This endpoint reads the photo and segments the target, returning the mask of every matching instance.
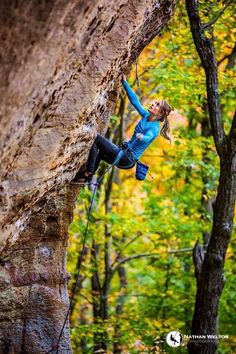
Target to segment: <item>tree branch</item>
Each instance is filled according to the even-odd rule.
[[[233,119],[231,127],[230,134],[229,133],[230,140],[233,144],[236,149],[236,110],[235,110]]]
[[[85,299],[88,303],[92,305],[93,303],[89,298],[81,293],[80,293],[77,295]]]
[[[231,69],[235,66],[236,62],[236,44],[235,42],[234,48],[233,48],[231,53],[228,56],[228,63],[226,67],[226,69]]]
[[[120,260],[114,268],[110,268],[109,276],[108,277],[108,281],[110,281],[115,273],[119,268],[122,264],[129,262],[131,260],[141,258],[148,257],[159,256],[159,254],[155,253],[146,253],[142,254],[139,254],[127,257]]]
[[[217,21],[221,16],[230,4],[234,2],[232,0],[228,0],[230,1],[226,2],[225,6],[220,10],[216,14],[208,23],[203,25],[203,30],[207,29],[208,28],[217,22]]]
[[[124,250],[131,244],[135,241],[141,236],[144,235],[140,232],[138,232],[136,236],[126,243],[117,254],[117,255],[115,259],[112,263],[110,267],[111,268],[112,268],[119,258]]]
[[[191,248],[182,248],[184,249],[170,250],[169,249],[168,253],[173,254],[183,253],[187,252],[191,252],[194,250]]]
[[[219,156],[222,157],[227,150],[226,138],[223,126],[221,115],[220,102],[218,90],[217,64],[215,56],[214,46],[211,39],[207,38],[204,33],[204,27],[199,16],[197,4],[197,0],[186,0],[186,6],[190,23],[193,39],[198,53],[205,71],[206,78],[207,94],[207,98],[209,114],[211,129],[217,151]]]
[[[226,69],[231,69],[235,66],[236,62],[236,43],[235,43],[233,48],[232,48],[228,46],[226,48],[232,49],[232,52],[228,54],[226,54],[219,60],[217,64],[218,66],[227,59],[228,59],[228,62],[226,66]]]

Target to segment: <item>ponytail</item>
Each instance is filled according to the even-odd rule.
[[[171,132],[170,128],[170,124],[167,116],[164,116],[163,121],[164,119],[164,123],[161,129],[160,134],[161,136],[170,141],[171,144],[173,139],[172,137],[170,132]]]
[[[172,109],[171,107],[166,101],[162,100],[161,103],[161,113],[163,117],[163,118],[160,120],[164,122],[164,123],[161,129],[160,134],[161,136],[170,141],[171,144],[173,139],[173,138],[171,134],[170,124],[169,121],[168,116],[170,113]]]

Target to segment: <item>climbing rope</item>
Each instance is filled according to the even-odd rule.
[[[136,59],[135,64],[135,82],[136,82],[138,87],[140,87],[139,77],[138,70],[138,59]]]
[[[124,156],[126,151],[136,142],[137,138],[130,144],[130,146],[126,149],[120,150],[120,151],[117,156],[113,163],[108,167],[100,177],[97,182],[98,183],[82,183],[80,184],[94,185],[95,187],[92,196],[88,212],[88,216],[84,235],[82,245],[81,255],[79,259],[75,281],[72,291],[72,294],[67,312],[60,332],[56,346],[52,347],[53,348],[46,352],[46,354],[48,354],[56,350],[56,354],[60,353],[59,352],[59,346],[62,335],[71,309],[74,301],[75,294],[79,279],[82,262],[83,257],[85,249],[86,241],[87,237],[90,218],[92,211],[92,209],[96,194],[98,186],[99,186],[102,180],[108,171],[118,163],[120,159]],[[75,183],[78,184],[80,183]]]

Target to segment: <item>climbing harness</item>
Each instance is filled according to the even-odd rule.
[[[122,150],[119,152],[118,157],[120,153],[120,155],[122,158],[122,154],[128,158],[131,162],[131,166],[136,164],[136,170],[135,175],[136,179],[140,181],[145,179],[148,172],[149,167],[146,165],[142,163],[137,159],[134,158],[131,150],[127,142],[121,142],[123,143],[119,146]],[[119,167],[118,163],[115,165]]]
[[[137,161],[137,159],[135,159],[131,150],[127,142],[122,142],[120,146],[118,147],[121,149],[117,157],[118,161],[116,163],[115,161],[115,166],[116,166],[122,169],[128,169],[134,167]],[[119,166],[119,161],[123,156],[127,158],[130,162],[130,165],[125,167],[120,165]]]
[[[128,146],[128,142],[125,141],[121,143],[120,148],[122,149],[121,152],[123,152],[124,156],[126,156],[132,163],[136,163],[138,160],[134,158],[134,157],[129,145]]]
[[[84,254],[89,225],[91,213],[97,190],[97,189],[105,175],[112,167],[117,166],[118,163],[123,156],[127,157],[135,164],[139,164],[139,170],[138,175],[136,169],[136,178],[139,180],[143,180],[146,175],[144,167],[141,168],[140,165],[146,166],[147,170],[149,168],[138,160],[134,159],[130,148],[134,142],[138,139],[136,138],[129,147],[127,142],[122,143],[120,147],[121,149],[114,161],[105,171],[100,177],[96,183],[80,183],[86,185],[94,185],[95,187],[93,190],[93,192],[89,208],[86,226],[82,244],[81,255],[79,259],[75,281],[72,291],[72,294],[67,312],[57,341],[57,344],[44,354],[49,354],[56,350],[56,354],[60,353],[59,352],[59,346],[62,335],[70,312],[74,301],[75,294],[79,279],[82,262],[83,256]],[[77,184],[81,184],[76,182],[75,182]]]

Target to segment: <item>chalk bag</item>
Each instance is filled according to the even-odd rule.
[[[137,161],[136,166],[136,172],[135,176],[137,180],[144,180],[147,174],[149,168],[148,166],[144,164],[139,161]]]

